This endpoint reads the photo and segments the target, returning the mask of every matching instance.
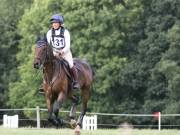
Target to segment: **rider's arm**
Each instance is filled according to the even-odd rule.
[[[46,39],[48,43],[49,44],[50,44],[51,36],[51,30],[49,30],[46,35]]]
[[[68,30],[65,30],[64,34],[65,46],[62,50],[64,53],[68,52],[70,49],[70,34]]]

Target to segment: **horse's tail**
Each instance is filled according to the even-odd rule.
[[[86,64],[91,71],[92,77],[92,82],[91,87],[92,91],[95,91],[95,86],[94,88],[93,82],[95,82],[94,78],[95,80],[95,74],[96,74],[95,70],[91,64],[90,64],[86,58],[84,58],[83,57],[82,62]]]
[[[86,58],[83,58],[82,61],[86,63],[92,71],[93,78],[95,75],[95,71],[93,67],[88,61]]]
[[[96,73],[95,70],[91,64],[87,62],[87,59],[86,62],[91,70],[92,74],[92,81],[95,82],[95,77]],[[91,86],[92,91],[95,91],[95,86],[94,88],[93,82]]]
[[[92,65],[89,64],[90,68],[92,72],[92,81],[95,82],[95,75],[96,73]],[[95,83],[92,83],[91,87],[92,91],[96,91],[94,85],[93,84]]]
[[[95,75],[95,71],[93,67],[92,66],[91,64],[90,66],[92,70],[92,72],[93,78]]]

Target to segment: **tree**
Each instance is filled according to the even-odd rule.
[[[4,0],[0,0],[1,5],[0,6],[0,19],[1,17],[0,24],[0,34],[1,32],[0,41],[0,45],[1,43],[0,50],[0,75],[1,73],[0,80],[0,97],[2,97],[0,103],[2,108],[3,106],[4,108],[7,99],[8,87],[9,82],[15,81],[18,76],[17,77],[16,70],[16,66],[17,64],[15,56],[18,50],[17,45],[21,37],[20,36],[18,33],[17,26],[17,24],[19,20],[24,12],[25,9],[29,7],[32,1],[33,0],[29,0],[23,1],[25,0],[8,1]]]
[[[178,89],[179,85],[179,64],[178,66],[179,58],[179,29],[178,31],[179,23],[179,11],[178,7],[180,4],[179,0],[158,0],[160,1],[153,0],[147,1],[143,0],[142,2],[144,11],[142,12],[141,17],[135,24],[132,31],[128,35],[125,45],[123,49],[127,52],[123,54],[127,57],[128,63],[121,74],[121,79],[120,83],[131,96],[135,102],[134,108],[125,108],[130,111],[132,110],[139,113],[151,113],[159,111],[166,113],[179,113]]]

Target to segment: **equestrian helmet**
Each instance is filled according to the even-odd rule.
[[[51,17],[50,22],[53,23],[59,23],[63,24],[64,22],[64,17],[63,16],[58,14],[55,14]]]

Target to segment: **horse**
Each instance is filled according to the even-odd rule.
[[[72,104],[69,115],[71,121],[70,124],[73,129],[74,127],[76,131],[79,132],[82,125],[83,118],[86,113],[87,109],[87,104],[90,97],[93,80],[94,72],[92,68],[89,63],[85,60],[77,59],[73,59],[73,61],[78,71],[78,81],[80,85],[80,90],[82,101],[82,109],[78,119],[76,123],[75,118],[76,109],[78,102],[79,98],[76,94],[76,90],[75,93],[72,88],[72,81],[71,76],[68,69],[68,65],[67,63],[63,58],[61,59],[58,58],[53,55],[53,50],[52,46],[48,44],[45,40],[38,40],[35,49],[34,64],[33,62],[34,68],[39,69],[41,66],[43,69],[43,89],[45,93],[45,97],[48,111],[48,121],[49,121],[56,126],[61,126],[66,122],[62,119],[58,117],[59,110],[64,101],[68,98],[72,101]]]

